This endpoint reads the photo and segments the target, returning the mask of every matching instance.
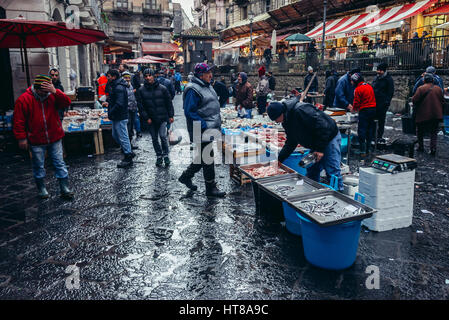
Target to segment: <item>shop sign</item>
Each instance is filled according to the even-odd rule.
[[[360,30],[355,30],[350,32],[346,32],[345,35],[346,37],[355,36],[363,35],[365,32],[365,30],[363,29],[358,29]]]
[[[328,40],[332,40],[336,39],[336,36],[334,35],[326,35],[326,41]],[[320,37],[316,37],[314,38],[318,41],[322,41],[322,36],[318,36]]]

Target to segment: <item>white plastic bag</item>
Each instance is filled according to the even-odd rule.
[[[174,123],[173,123],[170,128],[168,132],[169,137],[169,144],[173,146],[181,142],[182,141],[182,137],[179,133],[175,133],[176,129],[174,127]]]

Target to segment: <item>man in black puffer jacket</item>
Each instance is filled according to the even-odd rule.
[[[381,63],[377,68],[377,75],[373,82],[372,86],[374,90],[376,103],[376,117],[378,120],[378,129],[377,136],[378,142],[385,142],[383,138],[386,116],[388,110],[392,100],[394,93],[394,82],[391,75],[387,71],[387,63]]]
[[[118,71],[112,69],[107,72],[108,83],[107,88],[109,94],[106,102],[103,103],[103,107],[108,107],[108,117],[112,122],[112,135],[114,139],[121,147],[125,156],[121,163],[116,166],[123,169],[130,166],[134,163],[132,162],[133,155],[129,138],[127,125],[128,119],[128,104],[127,83],[120,75]]]
[[[143,86],[136,91],[136,97],[140,114],[144,121],[146,121],[150,126],[150,134],[151,132],[153,146],[157,156],[156,166],[160,167],[165,161],[165,167],[169,166],[170,162],[168,155],[169,151],[168,147],[167,130],[167,122],[173,123],[174,119],[174,110],[170,93],[166,87],[158,82],[155,78],[154,70],[149,69],[145,69],[143,74],[145,81]],[[159,136],[161,141],[159,145]]]
[[[316,160],[315,164],[307,169],[307,176],[315,181],[320,182],[320,173],[324,168],[329,179],[334,175],[338,178],[339,184],[338,189],[343,191],[343,186],[340,167],[341,157],[340,144],[341,146],[341,136],[337,126],[334,120],[311,104],[299,102],[297,98],[293,98],[283,102],[272,102],[269,106],[267,110],[269,116],[272,120],[282,124],[286,132],[287,140],[279,155],[278,160],[282,162],[287,159],[296,148],[298,144],[310,149],[314,155]]]

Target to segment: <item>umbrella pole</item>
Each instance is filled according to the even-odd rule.
[[[27,84],[29,88],[31,86],[30,81],[30,76],[29,69],[28,58],[26,44],[24,40],[24,50],[25,64],[26,70]]]
[[[21,63],[22,67],[22,72],[25,72],[24,65],[24,60],[23,49],[21,45],[20,50],[20,52],[22,64]]]

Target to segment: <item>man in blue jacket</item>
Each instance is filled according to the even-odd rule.
[[[106,75],[108,79],[108,94],[107,101],[103,103],[103,107],[108,107],[108,117],[112,122],[112,135],[114,139],[121,147],[125,156],[121,163],[116,166],[122,168],[130,167],[133,163],[133,155],[129,138],[127,125],[128,121],[128,105],[127,82],[122,78],[118,70],[110,69]]]
[[[422,76],[417,79],[414,87],[412,93],[412,95],[414,95],[419,87],[423,85],[424,85],[424,77],[425,73],[429,73],[433,75],[434,80],[434,84],[439,86],[443,91],[444,93],[444,84],[442,79],[437,75],[436,74],[436,69],[432,66],[428,66],[430,67],[427,67],[426,71]]]
[[[215,131],[221,136],[221,128],[220,105],[217,95],[211,84],[213,66],[209,66],[205,63],[199,63],[195,65],[193,81],[188,84],[184,91],[183,100],[183,105],[187,123],[187,127],[191,141],[201,140],[200,150],[196,150],[196,154],[191,165],[185,170],[178,180],[194,192],[198,188],[192,183],[192,179],[196,173],[203,169],[203,174],[206,186],[206,196],[211,197],[224,197],[225,193],[220,191],[216,186],[213,156],[212,141],[207,133],[212,133]],[[208,157],[204,158],[205,150],[211,150]],[[194,134],[201,133],[201,137],[194,137]]]
[[[180,94],[182,93],[181,86],[182,77],[180,73],[176,71],[174,79],[175,81],[175,88],[177,95],[178,93]]]
[[[360,69],[356,68],[348,72],[339,79],[335,91],[335,97],[333,105],[334,107],[341,108],[347,110],[351,107],[354,99],[354,92],[355,88],[351,82],[351,76],[355,73],[360,73]]]
[[[157,79],[158,83],[166,87],[169,91],[170,95],[172,99],[173,100],[176,94],[175,91],[172,81],[171,81],[164,76],[164,71],[162,70],[160,70],[158,74],[160,74],[159,75]]]

